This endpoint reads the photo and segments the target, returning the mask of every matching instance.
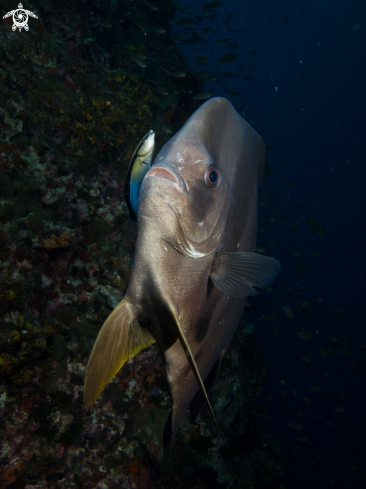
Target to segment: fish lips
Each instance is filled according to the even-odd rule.
[[[144,186],[153,187],[157,190],[161,188],[167,189],[166,185],[168,182],[168,187],[173,184],[177,190],[181,193],[187,194],[188,189],[185,180],[169,165],[154,165],[146,174],[144,178]]]
[[[160,167],[152,167],[145,176],[145,178],[157,177],[158,178],[163,178],[173,182],[173,183],[178,184],[178,180],[177,178],[172,171],[167,169],[168,168]]]

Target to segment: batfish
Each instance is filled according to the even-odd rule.
[[[186,409],[190,407],[190,419],[193,423],[205,402],[214,418],[208,396],[208,392],[217,372],[223,353],[228,346],[241,318],[248,297],[258,294],[253,287],[268,287],[282,267],[277,260],[256,253],[258,183],[263,179],[265,167],[265,146],[261,138],[225,98],[213,98],[202,105],[161,149],[142,181],[139,194],[137,221],[138,230],[133,267],[129,284],[125,297],[103,324],[95,343],[87,366],[84,390],[84,401],[87,406],[92,405],[108,382],[113,378],[125,362],[156,341],[165,361],[167,378],[170,388],[173,405],[164,430],[164,460],[168,461],[176,432]]]

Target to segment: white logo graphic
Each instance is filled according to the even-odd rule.
[[[28,16],[38,19],[38,17],[32,12],[28,10],[23,9],[23,5],[19,2],[18,9],[11,11],[7,13],[3,16],[3,19],[13,16],[13,21],[12,30],[15,31],[17,27],[18,27],[20,32],[23,27],[27,32],[29,30],[28,21]]]

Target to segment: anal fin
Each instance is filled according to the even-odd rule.
[[[110,382],[126,361],[134,357],[141,349],[149,347],[155,340],[151,333],[140,325],[137,320],[138,309],[131,303],[124,299],[120,303],[108,317],[102,327],[95,342],[94,346],[87,365],[84,387],[84,402],[87,406],[91,406],[96,400],[103,389]]]

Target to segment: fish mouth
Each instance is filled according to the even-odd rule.
[[[165,168],[161,167],[155,167],[151,169],[150,169],[145,176],[145,178],[152,177],[154,177],[163,178],[173,182],[177,185],[178,181],[175,175],[170,171]]]

